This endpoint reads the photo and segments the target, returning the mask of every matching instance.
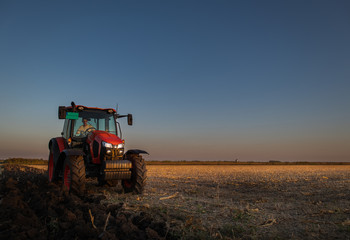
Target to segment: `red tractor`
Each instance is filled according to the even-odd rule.
[[[83,193],[85,190],[85,178],[97,178],[100,185],[108,184],[112,186],[117,185],[120,180],[125,193],[126,192],[131,192],[139,194],[143,192],[147,178],[146,173],[146,163],[140,154],[149,154],[144,150],[134,149],[124,152],[124,143],[118,119],[127,117],[128,125],[132,125],[133,120],[131,114],[125,115],[119,115],[115,109],[110,108],[104,109],[79,105],[72,102],[70,107],[59,106],[58,113],[59,119],[65,119],[63,130],[60,137],[52,138],[49,142],[49,146],[48,177],[50,182],[56,182],[61,179],[63,180],[63,188],[68,191],[73,191],[77,193]]]

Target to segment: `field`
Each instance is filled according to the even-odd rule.
[[[86,195],[82,197],[63,193],[59,185],[49,184],[46,179],[46,169],[36,169],[27,166],[7,165],[1,183],[0,238],[37,239],[173,239],[350,239],[350,165],[275,166],[267,165],[248,166],[158,165],[148,165],[148,184],[143,195],[124,194],[120,187],[96,187],[97,181],[89,180]]]

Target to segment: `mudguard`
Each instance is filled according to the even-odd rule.
[[[57,160],[56,166],[59,172],[63,169],[64,162],[66,158],[66,157],[75,156],[84,156],[85,154],[82,149],[73,149],[65,148],[60,154],[58,159]]]
[[[53,138],[49,141],[49,145],[48,146],[50,151],[51,149],[53,153],[54,165],[56,168],[61,152],[65,150],[64,149],[68,148],[68,145],[66,141],[63,137],[55,137],[57,138]]]
[[[66,149],[62,151],[62,155],[63,154],[66,156],[84,156],[85,154],[82,149]]]
[[[137,149],[132,149],[128,150],[125,154],[125,155],[132,154],[148,154],[149,156],[149,153],[143,150]]]

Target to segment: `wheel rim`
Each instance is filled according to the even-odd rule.
[[[71,172],[69,167],[70,166],[66,165],[64,171],[64,183],[65,187],[69,190],[70,189],[71,181],[71,176],[70,172]]]
[[[53,159],[53,155],[54,154],[50,153],[49,160],[49,180],[52,181],[53,177],[53,170],[54,166]]]

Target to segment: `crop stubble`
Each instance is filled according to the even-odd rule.
[[[183,234],[200,234],[202,230],[209,233],[211,237],[219,237],[224,236],[234,238],[256,238],[260,239],[281,238],[311,239],[318,238],[326,239],[333,238],[350,239],[350,166],[296,166],[272,166],[268,165],[260,166],[202,166],[149,166],[149,183],[142,201],[159,208],[165,208],[171,219],[183,219],[185,223],[182,224]],[[177,193],[176,197],[163,201],[159,199],[164,195],[172,196]]]

